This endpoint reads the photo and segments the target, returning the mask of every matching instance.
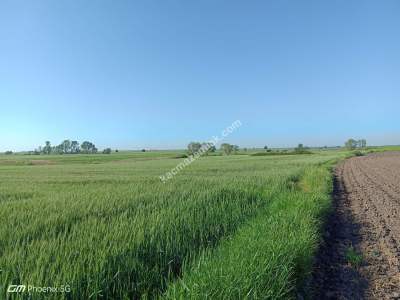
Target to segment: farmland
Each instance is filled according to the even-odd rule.
[[[395,151],[380,153],[376,153],[366,156],[353,158],[342,162],[336,167],[335,174],[336,180],[332,214],[327,222],[326,233],[323,238],[323,246],[318,256],[316,267],[318,271],[314,276],[317,288],[316,299],[325,298],[328,294],[333,299],[398,299],[400,295],[400,254],[399,250],[400,240],[400,220],[399,216],[400,196],[400,151]]]
[[[332,185],[330,165],[348,154],[343,151],[322,151],[309,155],[285,155],[263,156],[239,155],[202,157],[164,184],[158,178],[182,160],[175,158],[179,153],[166,151],[162,152],[124,152],[107,155],[78,155],[38,156],[0,155],[0,297],[10,297],[4,292],[8,284],[25,284],[56,287],[67,285],[71,288],[69,293],[50,293],[47,298],[85,299],[90,298],[126,299],[137,298],[230,298],[244,297],[285,299],[295,295],[310,271],[312,258],[317,248],[321,220],[329,208]],[[30,295],[35,299],[41,299],[42,295],[37,293]]]

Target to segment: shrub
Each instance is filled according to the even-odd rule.
[[[356,156],[362,156],[366,155],[362,152],[358,150],[354,151],[353,150],[353,155]]]
[[[295,149],[297,150],[293,151],[293,154],[312,154],[312,152],[308,150],[304,149]]]
[[[111,148],[107,148],[103,150],[103,154],[111,154],[112,151]]]

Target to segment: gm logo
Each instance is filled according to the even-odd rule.
[[[9,293],[20,293],[25,292],[26,288],[26,285],[9,285],[7,291]]]

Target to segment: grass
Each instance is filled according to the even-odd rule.
[[[345,256],[346,260],[350,265],[354,267],[358,267],[362,264],[363,260],[363,259],[362,255],[355,250],[352,246],[351,246],[346,249]]]
[[[13,166],[39,165],[58,164],[97,164],[109,162],[114,162],[120,160],[149,160],[171,158],[182,152],[183,151],[174,151],[150,151],[146,152],[136,151],[121,151],[117,153],[107,154],[83,154],[75,155],[77,154],[51,155],[30,155],[18,154],[8,155],[0,154],[0,166],[4,165]]]
[[[313,152],[307,150],[304,150],[300,151],[280,151],[262,152],[257,152],[250,155],[252,156],[272,156],[291,155],[298,155],[313,154]]]
[[[0,270],[0,299],[8,284],[28,284],[40,286],[58,286],[67,284],[71,285],[71,293],[48,295],[50,299],[94,299],[98,298],[121,299],[165,297],[200,298],[211,293],[217,297],[223,292],[234,297],[248,295],[257,298],[290,296],[308,272],[311,258],[317,244],[319,222],[329,202],[330,175],[325,163],[344,156],[344,152],[327,152],[311,155],[296,155],[277,157],[227,156],[213,156],[201,158],[165,184],[159,181],[159,176],[174,167],[181,160],[174,158],[178,152],[154,153],[121,153],[106,155],[39,156],[38,160],[47,160],[42,164],[26,164],[32,157],[14,155],[0,156]],[[40,299],[40,294],[32,294],[32,299]]]
[[[311,268],[313,256],[317,248],[319,237],[320,223],[330,206],[331,178],[329,170],[325,167],[310,167],[305,170],[300,183],[308,189],[290,190],[280,193],[275,200],[250,222],[241,228],[233,238],[225,240],[217,250],[204,252],[195,263],[188,264],[181,279],[171,285],[164,296],[169,299],[287,299],[293,297],[296,290],[300,288],[303,281],[309,274]]]

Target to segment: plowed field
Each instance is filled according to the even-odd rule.
[[[315,293],[316,299],[400,299],[400,152],[387,152],[348,159],[340,164],[336,169],[334,200],[334,210],[328,221],[323,244],[317,262],[314,278]]]

